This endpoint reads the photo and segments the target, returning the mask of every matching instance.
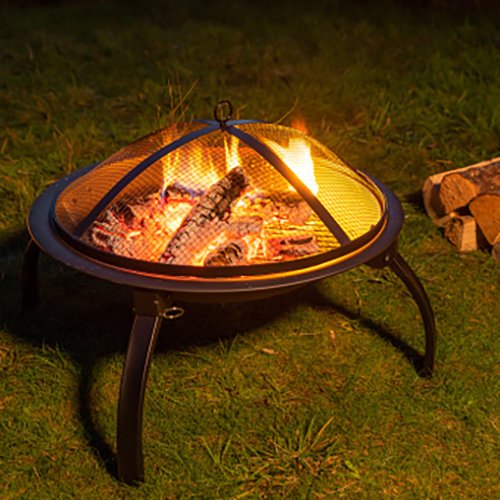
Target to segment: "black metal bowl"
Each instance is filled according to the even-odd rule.
[[[321,256],[320,262],[313,258],[299,259],[292,261],[291,269],[283,264],[270,264],[243,266],[230,266],[228,275],[221,278],[218,270],[216,278],[211,275],[212,269],[193,266],[162,265],[157,267],[152,263],[143,262],[100,251],[73,238],[60,228],[55,218],[54,205],[60,193],[75,180],[89,171],[95,165],[90,165],[59,180],[44,191],[30,209],[27,224],[30,235],[39,248],[52,257],[81,272],[116,283],[142,289],[164,291],[186,300],[223,301],[253,300],[259,296],[274,295],[333,275],[363,264],[368,264],[383,260],[395,245],[403,223],[403,212],[398,199],[389,188],[374,178],[370,178],[385,196],[386,210],[379,224],[361,238]],[[169,275],[161,271],[170,270],[174,271]]]

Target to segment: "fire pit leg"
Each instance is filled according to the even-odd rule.
[[[124,369],[122,376],[118,408],[117,437],[117,453],[118,475],[121,480],[130,485],[144,480],[144,471],[142,447],[142,423],[143,407],[147,377],[156,341],[162,320],[155,303],[155,295],[147,292],[140,292],[135,295],[134,305],[136,314],[130,336]]]
[[[423,362],[419,372],[420,376],[428,377],[432,376],[434,364],[436,345],[436,330],[433,310],[425,290],[423,286],[411,268],[399,253],[395,252],[388,258],[387,263],[392,270],[403,282],[412,295],[419,308],[423,321],[425,332],[425,352],[423,358]]]
[[[22,268],[22,299],[23,307],[26,308],[34,307],[38,303],[39,299],[37,276],[38,259],[40,251],[40,249],[33,239],[30,239],[25,251]]]

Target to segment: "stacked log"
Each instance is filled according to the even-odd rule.
[[[500,255],[499,249],[500,241],[500,157],[462,168],[433,175],[426,179],[423,188],[423,198],[426,211],[435,224],[442,228],[446,237],[462,252],[469,252],[486,245],[492,247],[492,254],[498,262]]]

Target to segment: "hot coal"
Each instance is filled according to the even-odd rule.
[[[190,264],[193,256],[205,248],[220,231],[223,220],[228,218],[231,205],[240,197],[247,185],[247,180],[241,167],[235,167],[216,183],[203,195],[185,218],[169,242],[159,261],[164,263],[175,264]]]
[[[315,233],[311,226],[311,209],[295,192],[265,194],[247,187],[246,179],[238,166],[203,193],[175,184],[168,186],[162,194],[158,192],[112,206],[91,227],[85,236],[87,242],[101,250],[135,259],[176,264],[215,266],[226,266],[240,264],[254,264],[298,258],[319,252],[319,245]]]
[[[318,244],[314,233],[302,234],[281,238],[272,238],[268,240],[269,251],[274,255],[277,256],[300,257],[316,253],[318,252]]]
[[[245,197],[242,209],[250,215],[255,214],[267,220],[274,219],[281,221],[285,221],[289,224],[300,226],[304,224],[312,215],[312,209],[296,192],[276,193],[269,195],[259,192],[254,195]]]
[[[215,251],[208,254],[204,261],[204,265],[208,267],[219,266],[228,266],[242,263],[245,259],[247,251],[247,246],[243,240],[232,241],[224,245],[219,246]]]
[[[262,231],[264,222],[262,218],[257,216],[250,216],[244,217],[234,218],[229,221],[225,230],[226,232],[235,237],[240,237],[252,234],[253,235],[259,235]]]

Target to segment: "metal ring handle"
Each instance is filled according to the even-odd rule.
[[[176,319],[184,315],[185,311],[183,308],[176,306],[172,306],[168,308],[166,308],[163,312],[162,310],[161,316],[166,319],[170,319],[171,320]]]
[[[232,118],[233,108],[232,103],[228,100],[221,100],[215,105],[214,110],[214,119],[219,122],[221,128],[226,129],[226,122]]]

